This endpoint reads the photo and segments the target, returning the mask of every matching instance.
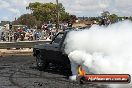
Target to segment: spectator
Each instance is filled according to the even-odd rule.
[[[2,41],[6,41],[5,37],[5,33],[3,31],[1,34],[1,39]]]
[[[21,33],[20,34],[20,41],[24,41],[25,35],[25,33],[23,32]]]
[[[35,40],[39,40],[41,36],[41,33],[39,32],[35,32],[34,36]]]
[[[17,41],[19,37],[19,33],[17,31],[15,32],[14,33],[14,41],[16,42]]]

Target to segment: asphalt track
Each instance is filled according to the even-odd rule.
[[[5,56],[1,56],[0,59],[0,88],[107,88],[106,86],[99,84],[85,84],[81,85],[76,82],[69,81],[67,77],[67,71],[62,68],[62,67],[51,65],[44,71],[39,71],[36,67],[35,62],[35,58],[31,55],[7,55]]]

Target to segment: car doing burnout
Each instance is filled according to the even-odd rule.
[[[63,66],[63,67],[71,70],[70,60],[69,60],[68,56],[64,51],[64,45],[65,47],[64,43],[66,36],[68,32],[69,31],[64,31],[66,32],[59,32],[53,39],[49,44],[43,44],[35,45],[33,49],[33,54],[36,58],[36,63],[39,70],[45,70],[49,65],[49,63],[56,64]]]

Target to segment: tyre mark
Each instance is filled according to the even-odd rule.
[[[19,87],[20,88],[24,88],[22,86],[17,83],[19,82],[15,82],[13,79],[15,78],[13,77],[14,75],[17,71],[13,71],[15,72],[11,74],[10,73],[9,80],[11,83],[12,84],[15,86]]]

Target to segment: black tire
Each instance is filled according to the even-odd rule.
[[[69,78],[70,75],[71,76],[72,76],[71,67],[72,66],[68,63],[65,65],[63,65],[63,69]]]
[[[47,62],[46,64],[46,59],[44,59],[40,53],[36,56],[36,63],[38,70],[42,71],[46,69],[48,64]]]

